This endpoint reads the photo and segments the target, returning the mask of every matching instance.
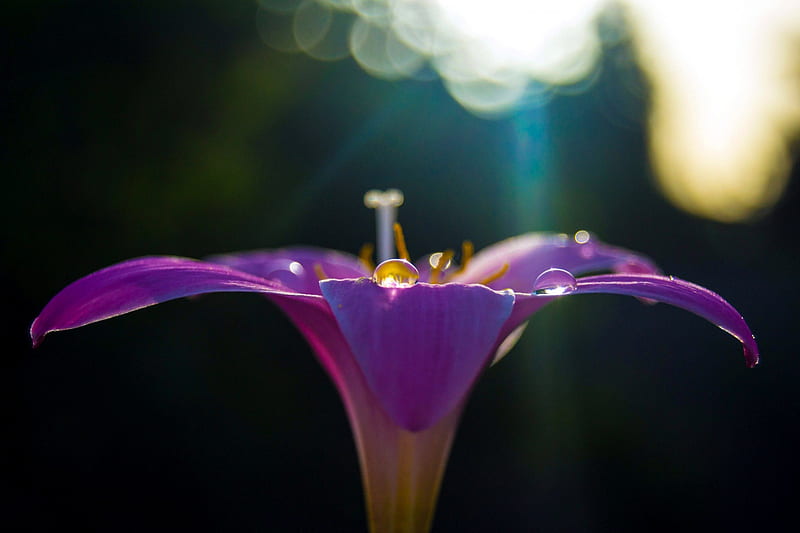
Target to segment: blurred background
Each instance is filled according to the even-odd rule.
[[[796,352],[798,231],[800,19],[796,1],[675,3],[566,1],[562,10],[541,2],[500,2],[488,13],[477,2],[319,0],[120,2],[8,2],[3,9],[1,277],[5,291],[3,382],[9,434],[4,440],[4,521],[16,530],[155,531],[364,531],[365,521],[356,455],[340,400],[302,338],[273,306],[256,295],[225,294],[175,302],[51,337],[33,352],[26,331],[49,297],[79,276],[128,258],[156,253],[200,257],[215,253],[304,243],[355,252],[373,238],[373,213],[362,206],[366,189],[400,187],[407,200],[399,215],[413,256],[473,241],[478,248],[520,232],[590,230],[608,242],[647,253],[669,273],[718,291],[743,313],[758,339],[763,358],[756,370],[746,370],[737,341],[689,313],[611,295],[563,299],[536,316],[519,346],[480,381],[467,408],[444,481],[434,531],[683,531],[737,527],[780,532],[796,521],[800,358]]]

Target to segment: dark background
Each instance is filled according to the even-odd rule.
[[[692,217],[667,204],[652,182],[646,150],[647,89],[624,42],[609,46],[596,83],[580,94],[555,96],[548,106],[494,121],[476,118],[454,103],[437,80],[388,82],[369,77],[351,60],[327,63],[269,50],[259,39],[253,1],[112,2],[108,1],[7,2],[2,19],[2,278],[6,318],[3,322],[5,419],[3,523],[13,530],[154,531],[364,531],[365,520],[355,452],[340,400],[299,334],[276,309],[257,295],[223,294],[167,304],[70,332],[55,334],[33,352],[26,329],[50,297],[77,277],[126,258],[156,253],[190,256],[303,243],[353,251],[373,238],[372,214],[360,202],[366,188],[403,188],[407,201],[400,214],[412,254],[420,255],[471,239],[480,247],[522,231],[591,229],[606,241],[648,253],[668,272],[721,293],[743,313],[758,339],[764,360],[755,370],[746,370],[737,341],[695,316],[666,306],[643,306],[632,298],[597,296],[562,300],[536,316],[522,343],[479,382],[464,416],[443,486],[434,531],[688,531],[713,529],[794,530],[798,492],[797,300],[798,166],[786,195],[772,211],[747,224],[724,225]]]

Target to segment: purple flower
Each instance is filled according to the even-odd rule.
[[[55,295],[32,324],[31,337],[37,346],[48,332],[74,328],[176,298],[212,292],[262,292],[288,315],[310,344],[343,398],[357,445],[372,531],[428,531],[441,478],[458,420],[470,390],[482,372],[510,350],[531,315],[556,298],[589,293],[623,294],[682,307],[716,324],[742,342],[746,364],[751,367],[758,363],[758,351],[752,334],[740,314],[717,294],[689,282],[661,275],[651,261],[635,253],[599,242],[583,230],[574,236],[533,233],[502,241],[472,256],[471,244],[463,244],[460,266],[454,264],[451,250],[431,255],[414,265],[409,262],[400,231],[396,233],[399,258],[390,258],[373,269],[367,252],[361,258],[334,251],[301,247],[216,256],[200,261],[176,257],[146,257],[122,262],[79,279]],[[379,193],[372,191],[364,200],[378,211],[380,259],[392,254],[391,230],[396,208],[403,200],[397,191]],[[603,270],[614,273],[574,277]]]

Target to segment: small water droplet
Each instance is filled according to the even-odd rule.
[[[575,233],[574,237],[574,241],[579,244],[584,244],[589,242],[591,238],[591,234],[585,230],[580,230]]]
[[[437,252],[429,255],[429,263],[432,268],[437,268],[444,254],[441,252]],[[452,261],[448,260],[445,265],[442,265],[440,269],[443,271],[448,269],[451,265]]]
[[[542,295],[559,295],[569,293],[577,289],[577,283],[575,277],[569,272],[565,270],[557,268],[551,268],[541,273],[534,282],[533,290],[533,294]]]
[[[585,259],[590,259],[597,253],[597,243],[592,239],[592,235],[586,230],[579,230],[574,234],[573,239],[574,243],[578,245],[578,252],[581,257]]]
[[[401,287],[408,287],[413,285],[419,280],[419,273],[415,266],[408,261],[400,259],[389,259],[379,264],[374,271],[372,281],[383,287],[390,287],[394,288]]]

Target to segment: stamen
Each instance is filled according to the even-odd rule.
[[[377,237],[376,242],[378,254],[377,261],[382,262],[393,257],[394,246],[393,239],[393,225],[396,221],[397,207],[403,204],[404,198],[401,191],[394,189],[390,189],[386,191],[371,190],[366,193],[364,197],[364,203],[368,208],[372,208],[376,210],[376,227]]]
[[[329,278],[324,271],[322,265],[319,263],[315,263],[313,266],[314,271],[319,281],[321,281]]]
[[[439,277],[443,269],[447,267],[454,255],[454,251],[449,249],[440,254],[436,263],[432,268],[429,280],[429,283],[434,284],[439,283]]]
[[[374,249],[374,245],[370,243],[365,243],[361,248],[358,255],[360,260],[368,270],[374,270],[375,266],[372,260]]]
[[[396,247],[400,259],[402,259],[406,261],[410,261],[410,257],[406,245],[402,228],[399,223],[395,222],[393,225],[393,229]]]
[[[448,277],[452,277],[465,271],[473,256],[474,252],[474,246],[472,242],[468,240],[462,241],[461,262],[459,268]]]
[[[480,281],[479,284],[483,285],[487,285],[500,278],[507,272],[509,268],[509,264],[505,263],[499,270],[487,277]]]
[[[474,253],[474,246],[472,242],[468,240],[462,241],[462,254],[460,270],[465,270],[471,260]]]

